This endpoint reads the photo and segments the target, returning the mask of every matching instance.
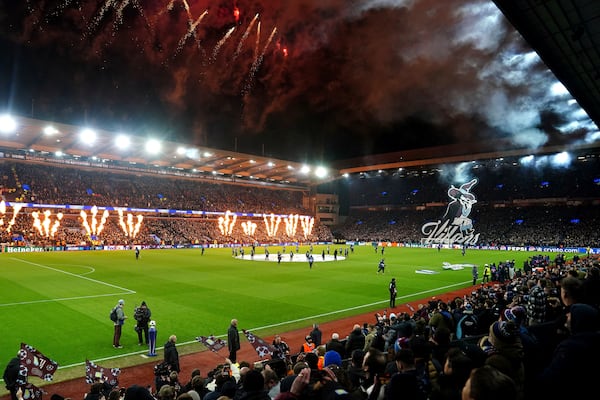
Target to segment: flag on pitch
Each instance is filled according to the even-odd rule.
[[[19,375],[16,382],[24,386],[27,382],[27,376],[36,376],[47,381],[52,381],[54,374],[58,368],[58,363],[47,357],[33,347],[21,342],[21,347],[18,354],[20,365]]]
[[[96,382],[97,380],[101,380],[108,383],[113,387],[118,385],[118,377],[121,371],[119,368],[106,368],[98,365],[91,361],[87,360],[85,366],[86,371],[85,378],[86,383],[90,384]]]
[[[42,395],[48,393],[44,391],[44,390],[30,383],[26,383],[26,384],[20,386],[21,389],[23,394],[23,399],[32,400],[42,400]]]
[[[212,335],[208,337],[204,336],[200,336],[195,339],[204,345],[209,349],[214,352],[217,352],[228,345],[227,344],[223,339],[217,338],[213,335]]]
[[[269,344],[262,339],[257,336],[246,330],[242,330],[248,341],[254,348],[258,354],[260,358],[264,358],[269,355],[273,354],[274,350],[273,346]]]

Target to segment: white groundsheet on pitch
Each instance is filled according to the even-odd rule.
[[[264,253],[262,254],[255,254],[253,258],[250,254],[246,254],[242,257],[240,254],[234,258],[241,260],[271,262],[277,262],[277,254],[270,254],[267,258]],[[299,262],[308,263],[308,258],[307,260],[306,254],[301,253],[295,254],[291,258],[289,253],[287,254],[282,254],[281,262]],[[336,261],[333,255],[328,255],[326,254],[324,260],[321,254],[313,254],[313,258],[315,263],[322,262],[331,262]],[[343,256],[337,256],[337,261],[345,260],[345,257]]]

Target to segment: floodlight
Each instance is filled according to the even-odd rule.
[[[326,177],[328,173],[327,169],[321,166],[320,166],[316,168],[315,172],[315,176],[318,178],[322,178]]]
[[[43,131],[45,135],[49,135],[48,136],[58,133],[58,130],[52,126],[46,126]]]
[[[80,140],[86,144],[89,145],[93,144],[96,140],[96,132],[90,129],[84,129],[80,134]]]
[[[119,134],[115,139],[115,144],[118,149],[127,149],[130,145],[131,142],[129,136],[123,134]]]
[[[10,115],[6,114],[0,116],[0,132],[3,133],[11,133],[15,131],[17,127],[17,123],[16,122]]]
[[[300,172],[302,172],[304,174],[308,174],[310,171],[310,167],[306,166],[302,166]]]
[[[159,153],[161,149],[161,142],[155,139],[151,139],[146,142],[145,150],[150,154],[157,154]]]

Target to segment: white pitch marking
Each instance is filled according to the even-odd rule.
[[[92,282],[121,290],[123,292],[86,296],[81,296],[61,298],[38,300],[0,304],[0,307],[18,305],[32,304],[50,302],[72,300],[91,298],[105,297],[126,294],[132,294],[136,293],[135,291],[115,285],[105,282],[90,278],[85,276],[79,275],[44,265],[28,261],[15,258],[11,258],[12,260],[21,262],[50,270]]]

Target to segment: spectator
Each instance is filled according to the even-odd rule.
[[[469,377],[462,390],[462,400],[518,400],[516,385],[513,380],[508,376],[491,366],[487,365],[472,370]]]

